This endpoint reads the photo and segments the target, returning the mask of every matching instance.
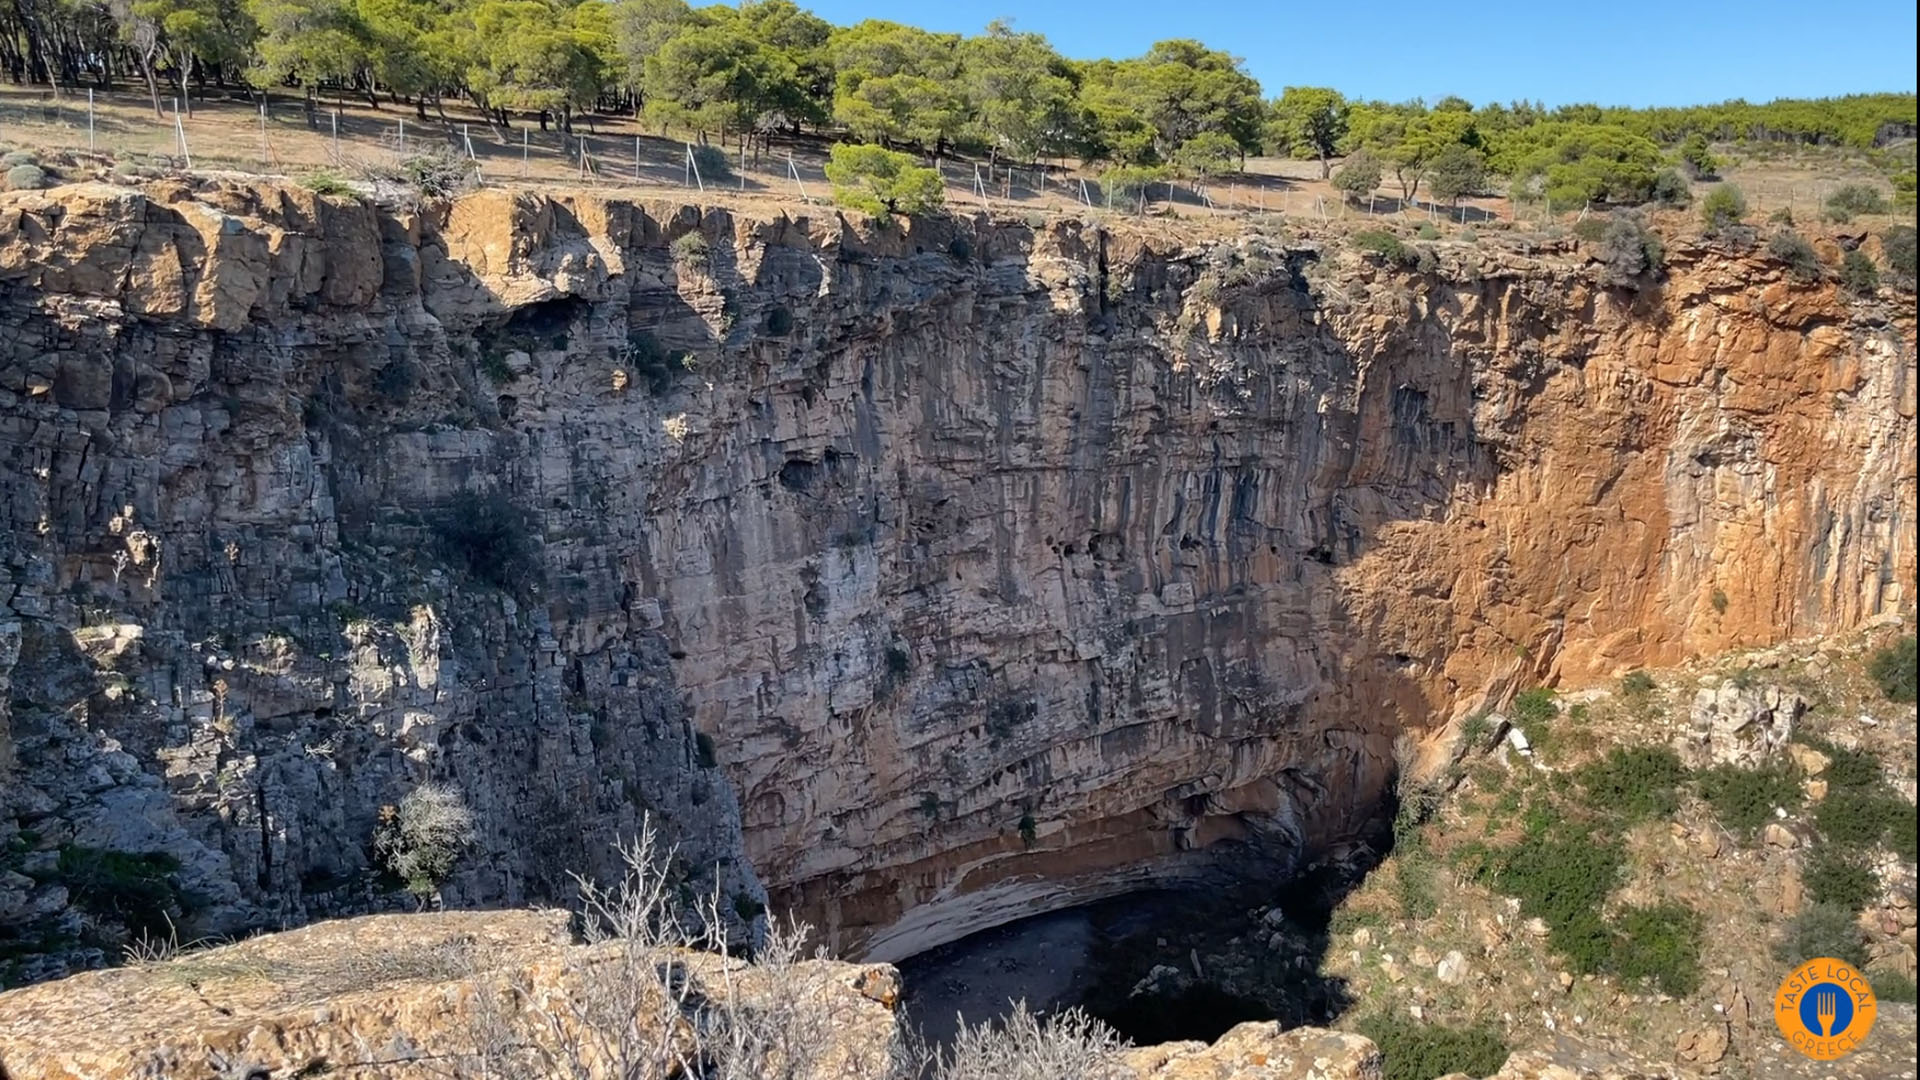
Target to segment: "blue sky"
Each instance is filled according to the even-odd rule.
[[[977,32],[995,17],[1012,17],[1017,29],[1042,32],[1066,55],[1077,58],[1138,55],[1159,38],[1190,37],[1239,55],[1271,95],[1286,85],[1329,85],[1351,96],[1392,100],[1458,94],[1477,103],[1525,98],[1553,105],[1575,102],[1633,105],[1692,104],[1743,97],[1752,100],[1915,89],[1916,10],[1912,0],[1864,0],[1860,3],[1699,0],[1616,0],[1606,3],[1522,3],[1500,0],[1474,4],[1352,3],[1283,4],[1253,0],[1018,0],[957,0],[907,5],[869,0],[798,0],[836,25],[879,17],[944,31]]]

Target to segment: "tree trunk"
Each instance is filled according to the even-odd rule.
[[[1319,159],[1321,175],[1321,179],[1326,180],[1330,178],[1330,162],[1328,154],[1323,149],[1319,155]]]
[[[151,58],[145,58],[142,67],[143,73],[149,88],[151,106],[156,119],[160,119],[164,117],[158,96],[157,79],[153,69]]]

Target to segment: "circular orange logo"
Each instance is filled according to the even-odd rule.
[[[1789,974],[1780,986],[1775,999],[1775,1019],[1780,1032],[1789,1044],[1809,1058],[1825,1061],[1840,1058],[1858,1048],[1872,1031],[1878,1003],[1863,973],[1845,961],[1823,957],[1804,964]]]

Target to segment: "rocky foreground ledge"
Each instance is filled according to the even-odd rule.
[[[576,1059],[540,1075],[567,1076],[581,1059],[594,1077],[593,1049],[571,1025],[581,985],[598,966],[621,963],[617,943],[575,944],[564,911],[519,911],[386,915],[340,920],[0,994],[0,1080],[153,1080],[160,1077],[231,1080],[355,1077],[401,1080],[526,1073],[465,1068],[493,1048],[529,1040],[574,1050]],[[761,968],[709,954],[673,954],[697,985],[730,984],[751,1009],[795,1008],[825,1020],[802,1068],[780,1074],[814,1080],[886,1080],[896,1028],[897,975],[892,967],[817,960],[796,964],[777,986]],[[1381,1056],[1371,1041],[1348,1032],[1243,1023],[1212,1044],[1180,1042],[1127,1050],[1109,1075],[1116,1080],[1379,1080]],[[1682,1077],[1659,1067],[1562,1063],[1554,1055],[1516,1054],[1497,1075],[1502,1080]],[[693,1027],[680,1020],[663,1042],[694,1039]],[[502,1016],[498,1003],[515,1002],[520,1015]]]

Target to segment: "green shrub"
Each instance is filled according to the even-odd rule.
[[[1582,218],[1575,222],[1571,230],[1579,240],[1589,243],[1596,243],[1605,235],[1609,221],[1607,217],[1595,215]]]
[[[1826,843],[1845,849],[1864,850],[1876,847],[1895,830],[1911,831],[1914,818],[1913,808],[1882,785],[1877,784],[1867,788],[1832,788],[1819,805],[1815,818],[1816,825]]]
[[[303,177],[301,182],[308,190],[323,196],[347,196],[355,194],[355,190],[346,179],[333,172],[325,170],[318,170]]]
[[[1892,207],[1885,195],[1877,188],[1869,184],[1845,184],[1827,198],[1825,205],[1826,215],[1830,220],[1843,223],[1851,220],[1853,216],[1865,214],[1887,214],[1892,211]]]
[[[1615,921],[1616,935],[1612,968],[1623,979],[1654,984],[1662,993],[1681,998],[1697,990],[1701,981],[1700,959],[1703,922],[1698,913],[1684,905],[1668,903],[1643,907],[1629,906],[1622,909]]]
[[[1365,1018],[1356,1025],[1357,1030],[1376,1044],[1383,1058],[1383,1080],[1426,1080],[1453,1073],[1481,1076],[1490,1075],[1501,1067],[1509,1052],[1498,1031],[1490,1026],[1455,1027],[1415,1023],[1403,1017],[1382,1014]]]
[[[1392,861],[1395,869],[1395,893],[1402,916],[1409,919],[1429,918],[1440,910],[1433,859],[1425,847],[1416,843],[1405,849],[1396,848]]]
[[[833,147],[824,171],[833,186],[835,201],[845,207],[874,215],[901,213],[924,214],[939,210],[944,202],[944,183],[937,170],[919,166],[911,155],[872,145],[838,144]]]
[[[1679,156],[1688,173],[1697,179],[1715,179],[1722,165],[1711,152],[1708,141],[1703,134],[1696,132],[1688,136],[1679,147]]]
[[[1797,740],[1824,755],[1828,760],[1828,767],[1819,775],[1834,790],[1861,790],[1879,787],[1882,779],[1882,772],[1879,760],[1871,752],[1841,746],[1816,736],[1805,736]]]
[[[537,550],[528,516],[502,494],[464,491],[456,495],[436,523],[436,530],[449,558],[464,565],[473,577],[509,591],[521,585],[537,571]]]
[[[398,170],[400,179],[416,189],[424,196],[435,199],[447,199],[476,187],[474,164],[466,158],[445,149],[414,156],[402,161]]]
[[[1629,821],[1671,818],[1679,808],[1678,786],[1686,777],[1686,771],[1675,752],[1665,747],[1613,747],[1604,758],[1583,766],[1576,776],[1586,792],[1588,804],[1595,809],[1624,816]]]
[[[1620,288],[1638,288],[1656,279],[1664,265],[1664,245],[1657,233],[1648,227],[1644,219],[1636,213],[1620,212],[1612,217],[1601,236],[1597,251],[1602,267],[1604,284]]]
[[[1841,266],[1841,284],[1848,292],[1861,296],[1870,296],[1877,290],[1879,283],[1879,272],[1872,260],[1863,252],[1856,249],[1846,252]]]
[[[1916,259],[1916,231],[1913,225],[1896,225],[1889,228],[1882,236],[1883,255],[1887,264],[1888,276],[1895,287],[1911,292],[1915,287]],[[1909,673],[1913,669],[1909,663]],[[1910,695],[1906,700],[1914,700]]]
[[[1436,225],[1431,222],[1421,222],[1415,231],[1418,239],[1431,241],[1440,239],[1442,234]]]
[[[1878,882],[1866,860],[1856,852],[1840,849],[1828,844],[1818,844],[1810,851],[1802,872],[1803,883],[1809,896],[1815,903],[1835,906],[1854,913],[1862,910],[1880,893]]]
[[[1909,703],[1916,701],[1916,673],[1917,659],[1916,636],[1906,634],[1895,642],[1876,650],[1868,659],[1867,672],[1887,699],[1894,702]]]
[[[1866,935],[1859,926],[1854,912],[1846,908],[1829,904],[1814,904],[1804,909],[1789,922],[1774,950],[1776,960],[1789,967],[1796,967],[1812,959],[1831,957],[1845,961],[1857,968],[1863,967],[1867,959]]]
[[[1408,248],[1395,234],[1381,230],[1364,230],[1353,235],[1352,242],[1360,250],[1380,256],[1387,264],[1410,267],[1418,263],[1418,253]]]
[[[1637,669],[1628,673],[1620,679],[1619,690],[1622,696],[1632,699],[1643,699],[1657,688],[1657,684],[1649,673]]]
[[[1542,918],[1549,925],[1549,944],[1564,955],[1572,966],[1583,973],[1604,971],[1611,962],[1612,944],[1598,911],[1617,881],[1625,860],[1619,843],[1548,815],[1539,829],[1495,857],[1493,879],[1496,889],[1519,899],[1526,914]]]
[[[435,894],[448,878],[457,859],[474,838],[472,816],[457,793],[440,785],[426,784],[414,789],[396,806],[383,807],[374,831],[373,846],[376,859],[382,869],[404,883],[408,891],[423,899]]]
[[[1781,229],[1770,238],[1767,251],[1772,257],[1785,263],[1792,278],[1800,283],[1812,283],[1821,277],[1821,269],[1815,250],[1808,241],[1791,230]]]
[[[704,236],[696,231],[689,231],[674,239],[669,246],[672,257],[676,263],[706,270],[710,257],[710,247]]]
[[[5,176],[6,182],[6,190],[30,190],[42,188],[47,185],[47,177],[45,171],[35,164],[20,164],[7,169]]]
[[[1536,687],[1518,693],[1512,701],[1513,722],[1534,742],[1539,743],[1545,738],[1558,714],[1555,704],[1555,691],[1546,687]]]
[[[1720,184],[1710,191],[1702,203],[1702,219],[1708,233],[1718,233],[1742,221],[1747,213],[1747,204],[1744,195],[1738,187],[1730,184]]]
[[[730,160],[727,154],[722,148],[709,144],[703,144],[693,147],[693,160],[701,181],[705,183],[723,182],[734,178]]]
[[[30,152],[23,150],[12,150],[0,155],[0,169],[10,169],[22,165],[29,165],[36,164],[35,156]]]
[[[1691,187],[1687,180],[1676,170],[1668,168],[1658,171],[1654,176],[1650,193],[1653,201],[1663,206],[1672,207],[1683,207],[1691,201]]]
[[[665,394],[671,389],[676,378],[691,366],[689,353],[667,350],[650,332],[638,331],[629,336],[626,359],[637,375],[645,379],[651,392],[656,395]]]
[[[1750,841],[1766,823],[1773,820],[1775,807],[1798,807],[1803,797],[1798,775],[1789,763],[1765,763],[1750,769],[1725,763],[1701,772],[1697,777],[1699,791],[1722,826]]]
[[[80,910],[122,923],[135,939],[160,940],[171,938],[171,916],[178,909],[179,899],[173,876],[180,868],[178,859],[164,852],[139,853],[72,845],[60,849],[54,879],[68,888],[69,902]]]
[[[1331,184],[1348,199],[1358,201],[1366,198],[1378,189],[1383,179],[1383,167],[1379,159],[1369,151],[1363,150],[1347,157],[1340,170],[1331,178]]]
[[[1888,970],[1880,970],[1867,972],[1875,996],[1882,1001],[1899,1003],[1914,1004],[1916,1000],[1916,986],[1913,978],[1896,971]]]
[[[1768,223],[1788,228],[1792,228],[1796,224],[1795,219],[1790,207],[1781,207],[1770,213],[1766,219]]]
[[[1120,202],[1123,206],[1128,203],[1141,204],[1148,198],[1154,185],[1166,183],[1167,173],[1163,168],[1129,165],[1110,168],[1101,174],[1100,183],[1109,203]]]

